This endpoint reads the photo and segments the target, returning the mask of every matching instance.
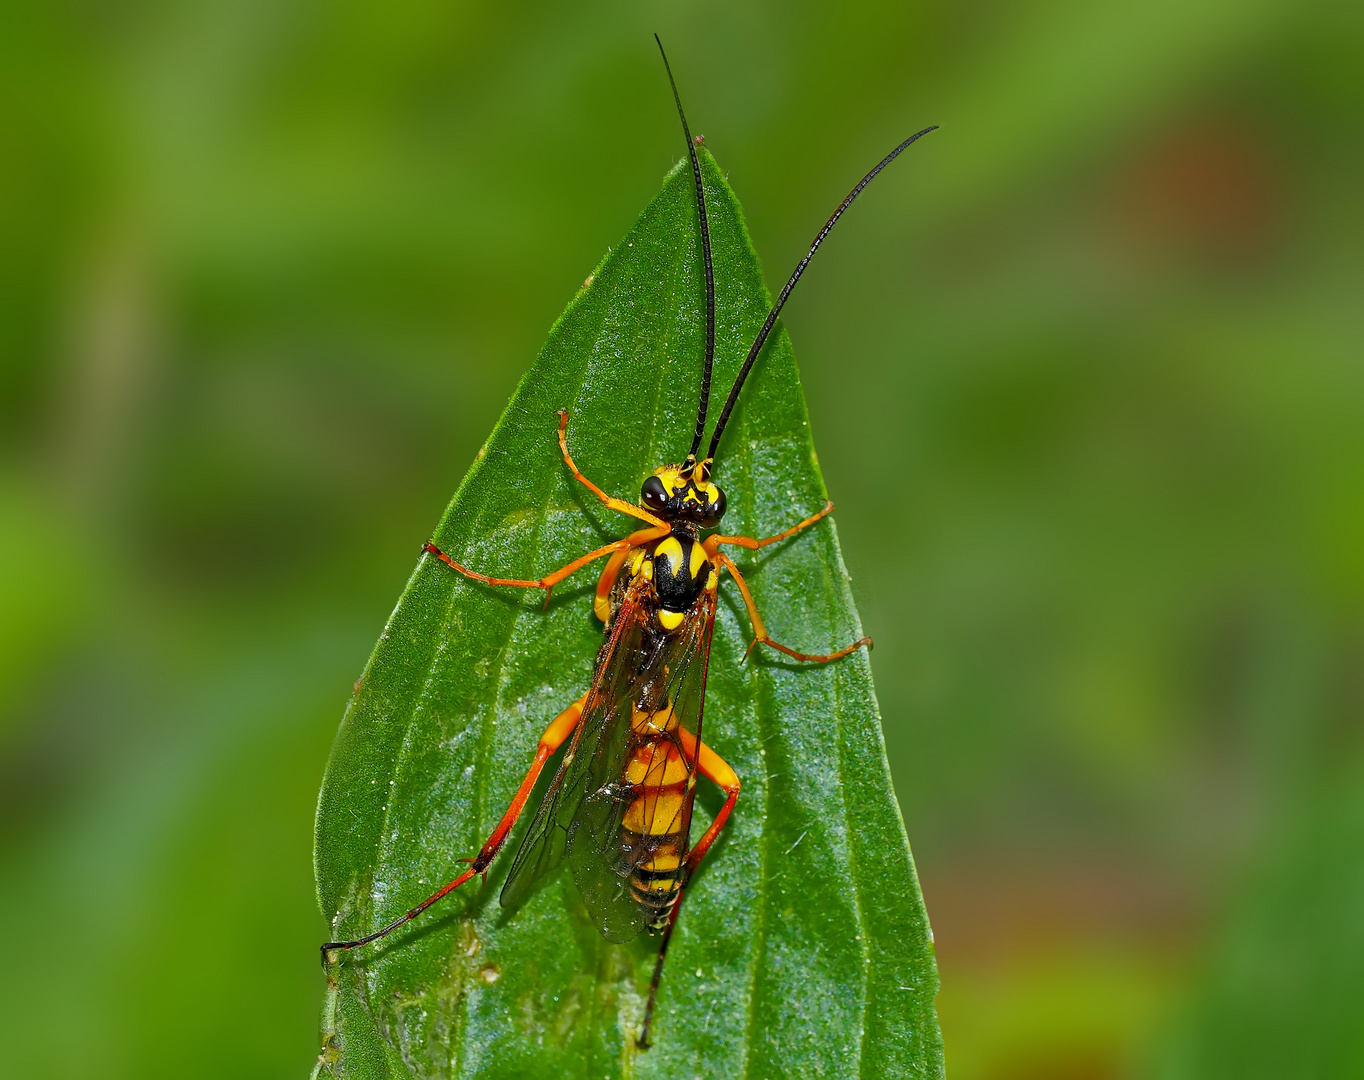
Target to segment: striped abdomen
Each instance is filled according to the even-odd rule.
[[[652,715],[636,711],[632,723],[632,741],[623,779],[635,792],[625,811],[621,826],[622,853],[629,868],[630,889],[636,902],[644,909],[646,923],[652,930],[664,927],[683,884],[683,867],[689,850],[689,828],[695,782],[694,763],[685,756],[676,736],[677,724],[670,708]]]

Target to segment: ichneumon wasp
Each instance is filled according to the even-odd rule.
[[[872,643],[866,637],[826,654],[811,656],[771,638],[740,570],[722,549],[728,545],[756,550],[794,536],[831,513],[832,502],[785,531],[763,538],[724,535],[716,531],[726,510],[726,495],[714,480],[716,452],[734,407],[789,295],[813,256],[846,209],[882,170],[932,126],[905,139],[863,177],[827,220],[779,294],[746,355],[703,455],[715,348],[715,280],[700,160],[667,59],[663,57],[692,165],[705,280],[706,332],[696,426],[690,449],[680,463],[663,465],[643,481],[638,504],[609,496],[578,470],[567,446],[568,413],[559,411],[558,442],[566,468],[606,507],[639,520],[644,527],[584,554],[539,580],[501,578],[464,566],[429,541],[422,550],[464,576],[488,586],[544,590],[546,606],[553,588],[571,574],[606,558],[594,596],[594,612],[606,626],[589,689],[551,722],[540,738],[533,761],[504,815],[466,871],[388,925],[360,939],[323,944],[323,958],[384,938],[475,876],[485,874],[522,814],[548,759],[568,745],[517,852],[500,896],[504,907],[515,907],[566,857],[585,905],[606,940],[629,941],[645,930],[662,935],[637,1044],[647,1047],[663,964],[688,882],[729,819],[741,789],[735,771],[701,740],[707,668],[721,573],[733,577],[753,628],[749,652],[760,643],[800,662],[830,663]],[[691,844],[690,825],[698,774],[721,787],[726,800],[699,840]]]

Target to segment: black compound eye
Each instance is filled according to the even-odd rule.
[[[669,496],[660,478],[656,476],[651,476],[644,481],[641,491],[641,497],[644,504],[649,508],[655,510],[661,510],[665,508],[669,500]]]
[[[717,487],[715,501],[707,504],[705,510],[703,519],[701,523],[703,527],[713,527],[720,521],[726,511],[727,503],[726,496],[723,490]]]

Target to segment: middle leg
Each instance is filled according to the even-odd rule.
[[[729,572],[739,587],[754,630],[754,637],[744,655],[744,661],[758,644],[764,644],[800,661],[820,663],[827,663],[843,658],[862,646],[872,647],[872,640],[868,637],[863,637],[843,648],[829,654],[804,654],[774,640],[769,636],[746,582],[734,562],[722,552],[712,551],[708,546],[707,550],[717,564]],[[710,544],[716,537],[712,537],[706,544]]]
[[[578,469],[571,456],[566,443],[566,429],[568,418],[568,412],[562,409],[557,412],[560,419],[558,438],[563,459],[575,478],[585,486],[605,505],[614,510],[637,518],[655,526],[663,524],[661,519],[640,507],[608,495],[591,481]]]

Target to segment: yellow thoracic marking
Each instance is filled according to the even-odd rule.
[[[630,563],[629,572],[631,576],[637,576],[640,572],[643,563],[646,557],[646,553],[644,548],[637,549]]]
[[[658,613],[659,624],[666,631],[671,631],[675,630],[682,624],[685,619],[685,613],[679,612],[674,612],[664,609],[660,609]]]
[[[687,763],[676,746],[671,741],[662,740],[656,743],[645,743],[638,747],[626,766],[625,778],[630,784],[657,787],[680,783],[688,779],[689,771]]]
[[[711,592],[716,591],[718,580],[717,575],[714,569],[710,570],[705,587],[706,591]]]
[[[679,792],[665,790],[656,794],[650,793],[637,798],[627,809],[622,821],[622,827],[628,831],[643,835],[665,835],[679,831],[685,796]]]
[[[651,713],[636,708],[633,712],[631,722],[634,733],[642,735],[657,734],[674,730],[677,726],[678,722],[674,714],[671,701],[664,709]]]
[[[697,579],[708,564],[707,558],[701,543],[693,543],[690,555],[689,566],[690,575],[693,580]]]
[[[683,554],[681,545],[676,537],[670,536],[658,544],[655,550],[655,558],[667,561],[672,564],[674,576],[680,570],[683,562]]]

